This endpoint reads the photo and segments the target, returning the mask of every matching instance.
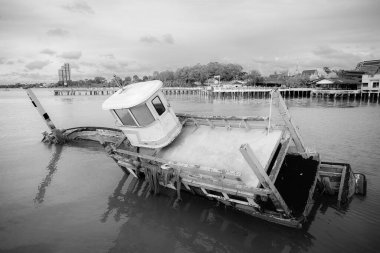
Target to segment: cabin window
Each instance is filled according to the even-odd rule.
[[[379,88],[379,82],[373,82],[373,88]]]
[[[130,126],[137,126],[136,122],[135,122],[130,113],[128,109],[115,109],[114,111],[115,113],[118,117],[122,123],[123,125]]]
[[[363,82],[362,87],[368,87],[368,83],[364,83]]]
[[[137,121],[140,126],[146,126],[150,124],[154,121],[154,118],[152,114],[146,104],[142,104],[129,109]]]
[[[154,107],[158,114],[158,115],[162,115],[165,111],[165,107],[159,97],[160,96],[156,96],[152,101],[152,103]]]

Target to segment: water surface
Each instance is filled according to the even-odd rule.
[[[174,192],[168,191],[156,196],[150,195],[146,184],[125,175],[98,145],[88,143],[77,145],[58,146],[41,143],[41,132],[48,130],[41,118],[30,102],[24,90],[0,90],[0,252],[227,252],[377,252],[379,248],[378,236],[380,232],[380,181],[378,169],[380,160],[380,104],[342,100],[331,101],[306,98],[286,101],[307,146],[320,152],[323,160],[351,163],[353,169],[368,176],[368,193],[366,197],[355,197],[347,208],[338,209],[322,203],[314,208],[311,222],[303,230],[294,230],[262,221],[201,198],[183,194],[183,200],[179,206],[172,207],[176,196]],[[109,113],[101,110],[101,104],[106,96],[53,97],[52,90],[36,88],[35,92],[57,127],[64,128],[79,126],[114,126],[114,120]],[[170,96],[170,102],[176,112],[230,115],[268,115],[268,100],[212,100],[202,97]]]

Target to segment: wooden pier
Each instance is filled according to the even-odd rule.
[[[109,88],[66,88],[58,89],[54,90],[54,95],[57,96],[69,96],[88,95],[111,95],[116,92],[119,88],[117,87],[113,87]]]
[[[161,89],[165,95],[183,95],[181,94],[190,95],[205,95],[203,96],[209,95],[209,89],[206,88],[208,87],[164,87]]]
[[[263,99],[270,99],[270,92],[274,89],[263,87],[238,87],[234,88],[214,87],[163,87],[162,90],[165,95],[192,95],[205,96],[215,98],[228,98],[237,99],[241,98],[246,99],[252,98]],[[311,88],[278,88],[283,98],[287,99],[304,98],[342,99],[365,101],[379,103],[380,101],[380,91],[363,92],[360,90],[327,90]],[[119,89],[118,87],[113,87],[111,88],[66,88],[54,90],[54,95],[58,96],[96,95],[111,95]]]

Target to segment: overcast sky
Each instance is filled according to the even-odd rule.
[[[260,1],[248,0],[114,0],[107,1],[93,0],[71,0],[67,1],[39,0],[0,0],[0,83],[29,82],[56,82],[58,78],[57,70],[65,62],[71,63],[73,80],[102,76],[109,78],[116,74],[122,77],[135,75],[151,75],[153,71],[174,70],[180,67],[194,65],[198,63],[205,64],[211,61],[241,64],[246,72],[255,68],[265,75],[277,71],[289,69],[294,71],[298,65],[300,70],[325,66],[348,69],[353,69],[360,60],[380,59],[380,0],[311,0],[264,0]]]

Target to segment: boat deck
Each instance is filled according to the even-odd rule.
[[[175,141],[166,147],[160,150],[157,156],[164,159],[189,164],[229,171],[237,173],[246,185],[250,187],[259,187],[260,184],[258,179],[240,152],[239,149],[242,144],[249,144],[258,160],[264,169],[268,169],[270,163],[283,135],[284,130],[272,130],[268,133],[266,129],[256,129],[232,128],[228,130],[224,127],[216,127],[212,128],[205,125],[185,125],[180,134]]]

